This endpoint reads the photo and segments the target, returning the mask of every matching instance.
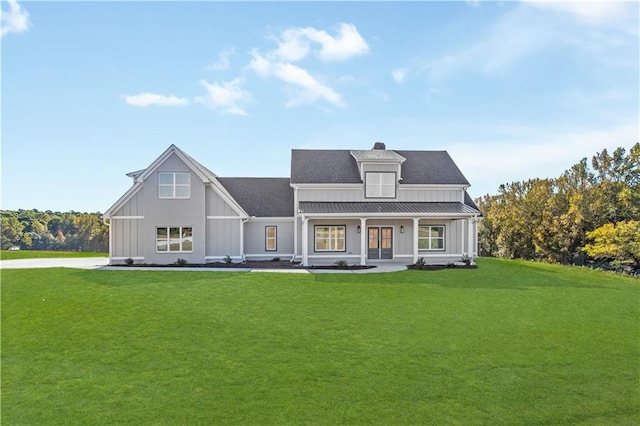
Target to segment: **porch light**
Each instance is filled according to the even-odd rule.
[[[404,227],[402,224],[400,227],[400,233],[404,233]]]
[[[359,224],[357,227],[357,233],[361,233],[361,227]]]

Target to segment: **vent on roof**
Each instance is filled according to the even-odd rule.
[[[376,150],[385,150],[386,148],[384,143],[382,142],[375,142],[373,148],[371,149]]]

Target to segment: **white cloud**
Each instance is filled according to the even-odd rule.
[[[225,50],[221,51],[218,56],[218,59],[215,63],[208,65],[207,69],[216,70],[225,70],[229,68],[230,62],[230,57],[235,54],[235,48]]]
[[[319,49],[314,50],[322,61],[344,61],[356,56],[360,56],[369,52],[369,46],[353,24],[342,23],[337,26],[336,35],[332,36],[325,31],[310,27],[293,27],[282,32],[278,39],[278,46],[271,55],[285,62],[296,62],[305,58],[312,50],[311,43],[319,44]]]
[[[290,107],[313,103],[320,99],[323,99],[332,104],[341,107],[345,106],[344,102],[340,94],[331,88],[321,83],[315,78],[305,69],[291,63],[270,61],[267,57],[263,56],[257,50],[251,51],[253,57],[248,67],[263,77],[273,76],[286,83],[292,85],[295,90],[291,91],[291,99],[284,105]]]
[[[28,29],[29,23],[29,13],[18,4],[16,0],[8,0],[9,8],[9,12],[1,11],[1,22],[0,35],[4,36],[9,33],[23,33]]]
[[[400,68],[396,69],[393,69],[391,73],[394,81],[398,84],[402,84],[405,82],[407,74],[409,70],[405,68]]]
[[[180,98],[172,95],[168,96],[145,92],[138,93],[140,94],[130,96],[126,94],[125,99],[126,103],[133,106],[142,107],[146,107],[151,105],[166,106],[183,106],[189,104],[188,98]]]
[[[478,0],[465,0],[465,2],[471,6],[475,7],[479,7],[480,5],[480,1]]]
[[[538,8],[569,15],[586,24],[601,27],[606,27],[623,31],[634,35],[638,35],[638,11],[633,7],[634,2],[614,1],[606,1],[602,0],[596,1],[570,0],[557,1],[541,0],[524,0],[525,2]]]
[[[244,116],[248,115],[245,110],[241,108],[238,104],[250,100],[250,94],[241,87],[245,81],[241,78],[237,78],[231,81],[219,83],[217,82],[210,83],[205,80],[200,80],[200,84],[206,88],[207,92],[206,97],[200,97],[195,100],[206,105],[213,110],[220,110],[227,113],[240,115]]]

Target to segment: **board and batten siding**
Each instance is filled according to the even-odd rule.
[[[377,199],[365,198],[364,193],[364,187],[358,188],[298,188],[297,191],[298,202],[310,201],[321,202],[351,202],[374,201],[376,200],[389,202],[393,201],[406,202],[462,202],[464,195],[464,189],[441,189],[403,188],[401,185],[397,194],[397,198],[391,199]]]
[[[122,207],[115,212],[112,216],[123,216],[127,217],[134,216],[144,216],[144,207],[143,194],[144,188],[141,188],[138,192],[131,197]]]
[[[115,263],[122,263],[123,260],[129,258],[140,258],[144,256],[144,236],[143,221],[140,219],[128,219],[111,219],[110,223],[111,241],[111,256]]]
[[[237,217],[239,216],[237,212],[216,192],[210,186],[206,186],[206,209],[205,211],[207,216],[226,217],[232,216]]]
[[[143,201],[145,205],[144,232],[145,239],[144,244],[144,263],[152,263],[169,264],[174,262],[179,258],[185,259],[189,263],[203,263],[205,254],[205,218],[203,214],[205,207],[205,184],[177,155],[173,154],[164,161],[158,168],[145,179],[144,186]],[[156,253],[156,227],[180,227],[191,227],[193,231],[193,252],[176,252]],[[160,199],[158,195],[158,176],[159,172],[190,172],[190,199]]]
[[[250,221],[245,224],[244,232],[245,250],[246,256],[248,260],[270,259],[276,257],[287,256],[281,260],[287,260],[293,255],[294,249],[294,225],[293,218],[288,221],[277,221],[271,222],[267,220],[263,221]],[[277,242],[276,244],[277,250],[273,251],[266,251],[266,247],[265,230],[267,226],[275,226],[277,229]]]
[[[221,260],[228,255],[236,261],[240,260],[242,255],[240,245],[240,232],[241,220],[239,216],[238,218],[218,219],[206,219],[206,257],[208,262],[213,262]]]

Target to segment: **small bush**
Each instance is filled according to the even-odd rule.
[[[179,258],[173,263],[178,266],[184,266],[188,264],[187,260],[182,258]]]
[[[446,267],[449,268],[454,268],[456,267],[455,263],[451,262],[450,262],[446,264]]]
[[[279,262],[281,260],[280,257],[275,257],[271,260],[274,262]]]
[[[469,255],[465,253],[462,256],[461,260],[466,266],[470,266],[471,262],[471,259]]]
[[[230,256],[228,255],[227,255],[223,258],[223,262],[227,265],[228,265],[232,264],[232,260]]]
[[[425,259],[422,257],[420,257],[415,264],[416,268],[419,269],[424,269],[425,265]]]
[[[125,260],[125,265],[130,267],[134,265],[134,260],[130,257]]]
[[[339,269],[345,269],[349,266],[348,265],[347,261],[343,260],[339,260],[335,262],[334,261],[334,266],[335,266]]]

